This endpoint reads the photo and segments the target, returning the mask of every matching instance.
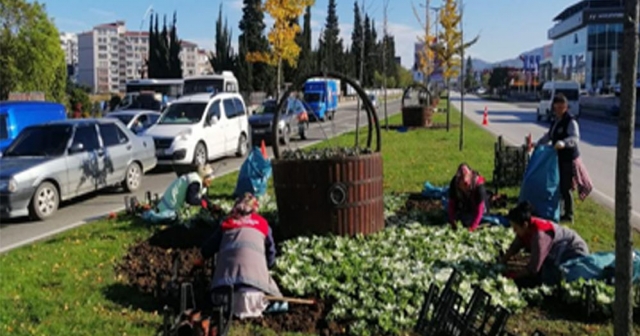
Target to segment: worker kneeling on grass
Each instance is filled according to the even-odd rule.
[[[472,170],[467,164],[464,163],[459,166],[456,174],[451,181],[449,189],[448,212],[449,222],[455,230],[457,226],[455,222],[460,221],[462,225],[472,231],[478,228],[484,215],[488,213],[489,209],[487,193],[485,187],[485,179],[477,172]]]
[[[525,288],[534,287],[543,284],[551,285],[559,283],[561,278],[560,265],[569,260],[588,255],[589,251],[587,244],[575,231],[559,225],[553,222],[532,216],[533,208],[529,202],[522,202],[509,212],[508,216],[516,237],[507,252],[501,259],[501,263],[506,263],[523,249],[530,253],[530,259],[525,269],[514,273],[510,272],[506,276],[515,280],[518,287]]]
[[[193,206],[200,206],[206,209],[210,209],[213,205],[208,199],[206,195],[207,190],[215,176],[213,169],[210,165],[206,164],[197,167],[197,171],[180,176],[172,182],[164,193],[156,209],[152,209],[146,212],[142,216],[143,219],[153,222],[161,222],[167,220],[174,220],[185,204]]]
[[[234,304],[232,314],[240,318],[260,317],[269,304],[264,294],[278,297],[282,296],[278,286],[269,274],[269,269],[274,266],[276,253],[272,232],[267,220],[258,214],[258,200],[252,195],[248,193],[236,201],[233,210],[210,239],[206,241],[201,251],[203,258],[208,259],[217,254],[215,268],[211,285],[212,290],[225,286],[233,286],[234,290],[233,300]]]

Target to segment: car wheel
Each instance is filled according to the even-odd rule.
[[[246,134],[242,133],[239,138],[238,142],[238,146],[236,154],[237,157],[243,157],[247,154],[248,150],[248,140]]]
[[[44,220],[52,216],[57,210],[60,202],[58,190],[51,182],[44,182],[38,186],[33,196],[29,205],[29,214],[32,219],[40,220]]]
[[[280,139],[280,143],[283,145],[288,145],[290,141],[290,132],[291,132],[289,124],[288,126],[287,124]]]
[[[140,166],[136,163],[131,163],[127,168],[125,178],[123,182],[123,187],[125,191],[129,192],[133,192],[137,191],[140,187],[142,179],[142,170]]]
[[[208,161],[208,157],[207,150],[204,144],[200,142],[196,145],[196,146],[194,150],[193,163],[196,166],[205,165]]]

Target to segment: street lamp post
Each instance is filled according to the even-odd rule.
[[[142,18],[140,28],[138,32],[138,41],[137,46],[132,46],[135,48],[134,51],[139,51],[134,53],[136,56],[136,69],[135,73],[142,79],[142,61],[143,55],[141,51],[141,47],[140,47],[142,39],[142,31],[146,19],[149,15],[153,14],[153,9],[150,5],[145,12]],[[151,36],[148,37],[151,38]],[[148,43],[147,46],[148,48]]]

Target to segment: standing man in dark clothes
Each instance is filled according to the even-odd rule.
[[[574,205],[572,192],[574,183],[575,173],[574,161],[578,161],[580,154],[578,147],[578,143],[580,138],[579,131],[579,126],[575,118],[568,111],[568,102],[566,98],[563,94],[558,94],[553,98],[552,107],[556,117],[549,131],[536,142],[540,145],[551,143],[557,151],[558,155],[560,182],[559,189],[564,205],[564,214],[561,218],[562,221],[573,222],[574,214]]]

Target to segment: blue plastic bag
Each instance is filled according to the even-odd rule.
[[[559,184],[560,178],[558,166],[558,157],[555,149],[550,146],[540,146],[536,148],[531,157],[524,176],[520,191],[519,202],[528,201],[533,205],[535,216],[556,222],[560,221],[560,199]]]
[[[609,268],[614,269],[615,265],[615,253],[611,252],[600,252],[570,260],[560,265],[560,270],[562,271],[565,281],[570,282],[581,279],[588,280],[611,280],[606,278],[613,275],[605,273],[605,269]],[[633,265],[632,282],[636,283],[640,282],[640,251],[635,250],[633,254]]]
[[[171,210],[167,210],[159,212],[152,210],[148,210],[141,215],[141,218],[145,221],[152,224],[166,224],[171,223],[177,220],[177,216],[176,212]]]
[[[424,187],[422,193],[422,195],[428,198],[437,199],[441,199],[447,197],[448,197],[448,187],[436,187],[434,186],[429,182],[428,181],[424,183]]]
[[[234,196],[238,197],[246,193],[250,193],[257,197],[265,194],[266,192],[268,180],[271,176],[272,170],[271,164],[269,160],[264,158],[259,148],[255,146],[240,169],[236,187],[234,192]]]

